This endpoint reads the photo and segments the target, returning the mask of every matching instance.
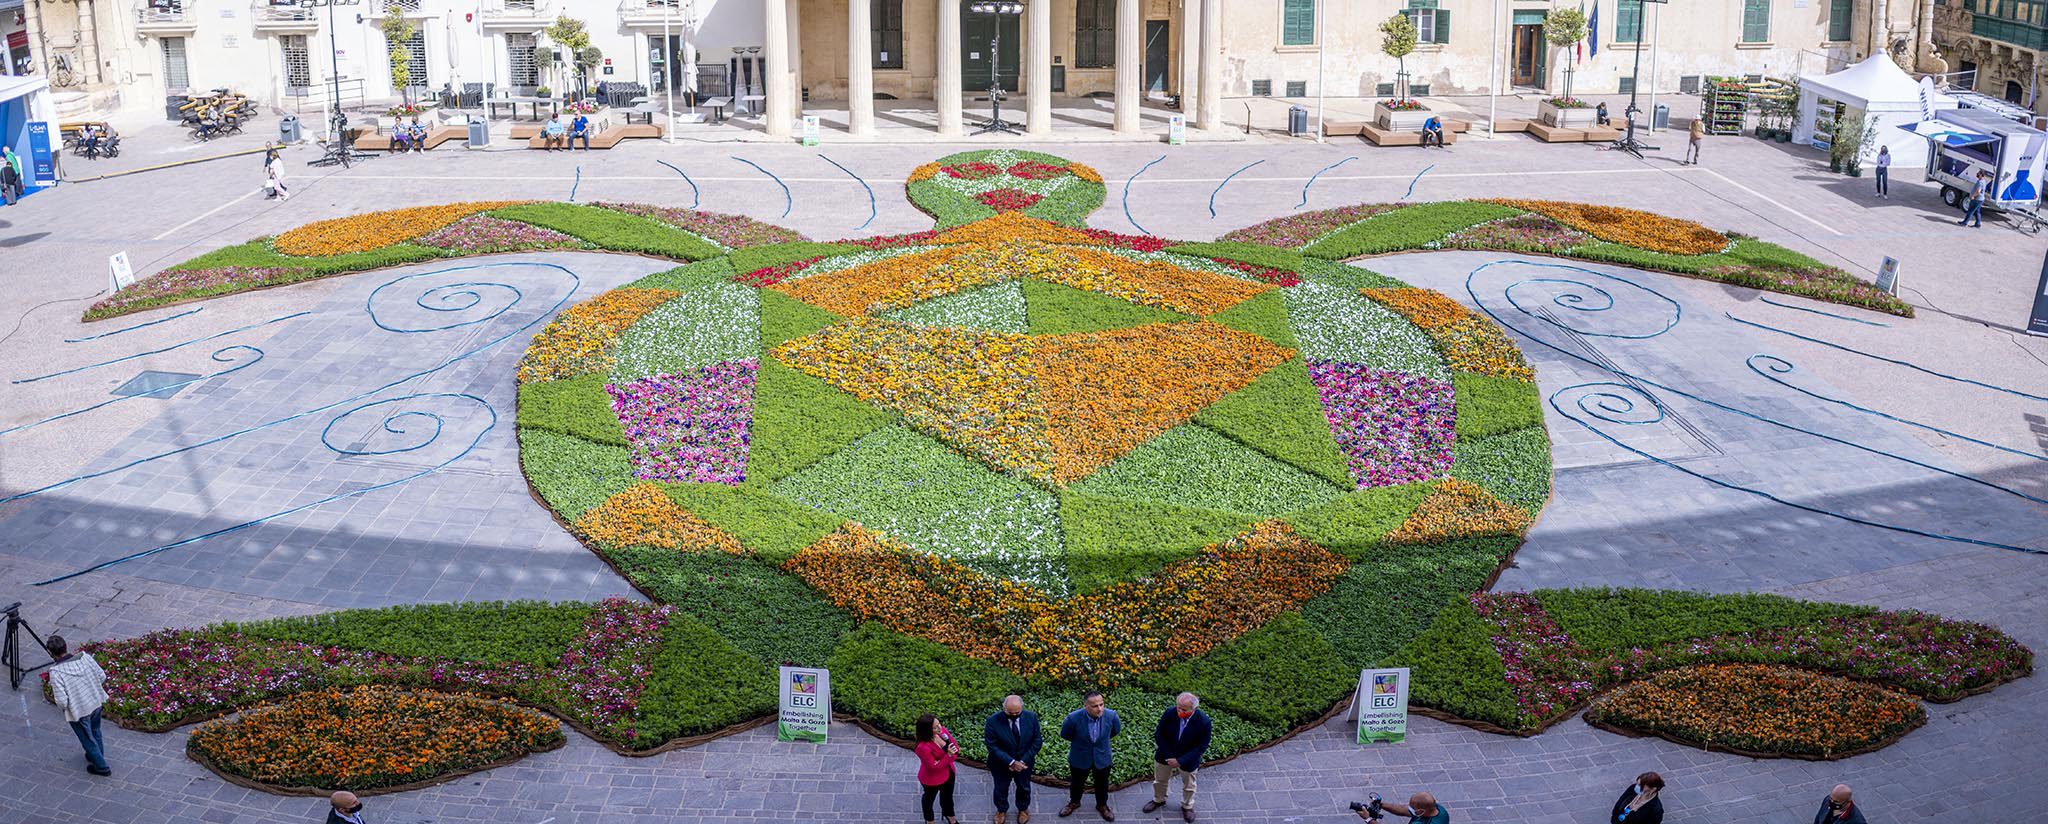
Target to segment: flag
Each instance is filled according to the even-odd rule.
[[[1589,56],[1597,58],[1598,48],[1599,18],[1599,4],[1596,0],[1588,28]]]
[[[1584,54],[1583,55],[1584,40],[1574,44],[1574,63],[1582,62]],[[1581,2],[1577,10],[1583,15],[1585,10],[1583,2]]]

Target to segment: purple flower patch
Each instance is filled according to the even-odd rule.
[[[480,254],[576,247],[581,246],[576,239],[554,230],[486,215],[471,215],[423,237],[418,242],[423,245],[470,254]]]
[[[636,478],[657,481],[738,484],[743,481],[750,442],[751,403],[757,368],[755,359],[725,362],[679,374],[664,374],[606,386],[631,447]]]
[[[1449,382],[1344,362],[1314,362],[1308,367],[1338,444],[1348,457],[1351,471],[1361,488],[1386,486],[1433,479],[1452,465],[1454,438],[1454,388]]]

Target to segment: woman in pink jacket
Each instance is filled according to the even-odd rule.
[[[956,824],[953,795],[956,783],[955,762],[960,748],[949,730],[938,723],[935,715],[925,714],[917,720],[915,752],[919,759],[918,780],[923,789],[921,803],[925,823],[933,823],[933,801],[935,797],[948,824]]]

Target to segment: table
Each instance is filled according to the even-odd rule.
[[[534,115],[532,119],[537,121],[542,119],[539,113],[541,108],[544,104],[550,107],[552,113],[559,113],[559,101],[553,98],[547,98],[527,96],[509,96],[511,97],[492,98],[484,101],[487,117],[493,116],[493,110],[500,106],[511,106],[513,113],[513,119],[517,119],[518,108],[520,104],[529,104],[533,106]]]
[[[740,103],[739,112],[751,115],[761,113],[766,99],[764,95],[746,95],[738,98]]]
[[[730,106],[732,101],[728,98],[722,97],[714,97],[701,101],[702,106],[711,110],[713,123],[721,123],[725,120],[724,110]]]

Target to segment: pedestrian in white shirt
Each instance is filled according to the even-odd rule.
[[[54,701],[63,711],[67,721],[83,747],[88,761],[87,771],[95,775],[108,776],[112,773],[104,757],[104,744],[101,732],[101,709],[107,697],[104,687],[106,673],[89,653],[71,653],[64,637],[52,635],[45,643],[45,648],[55,661],[50,669],[48,678]]]

